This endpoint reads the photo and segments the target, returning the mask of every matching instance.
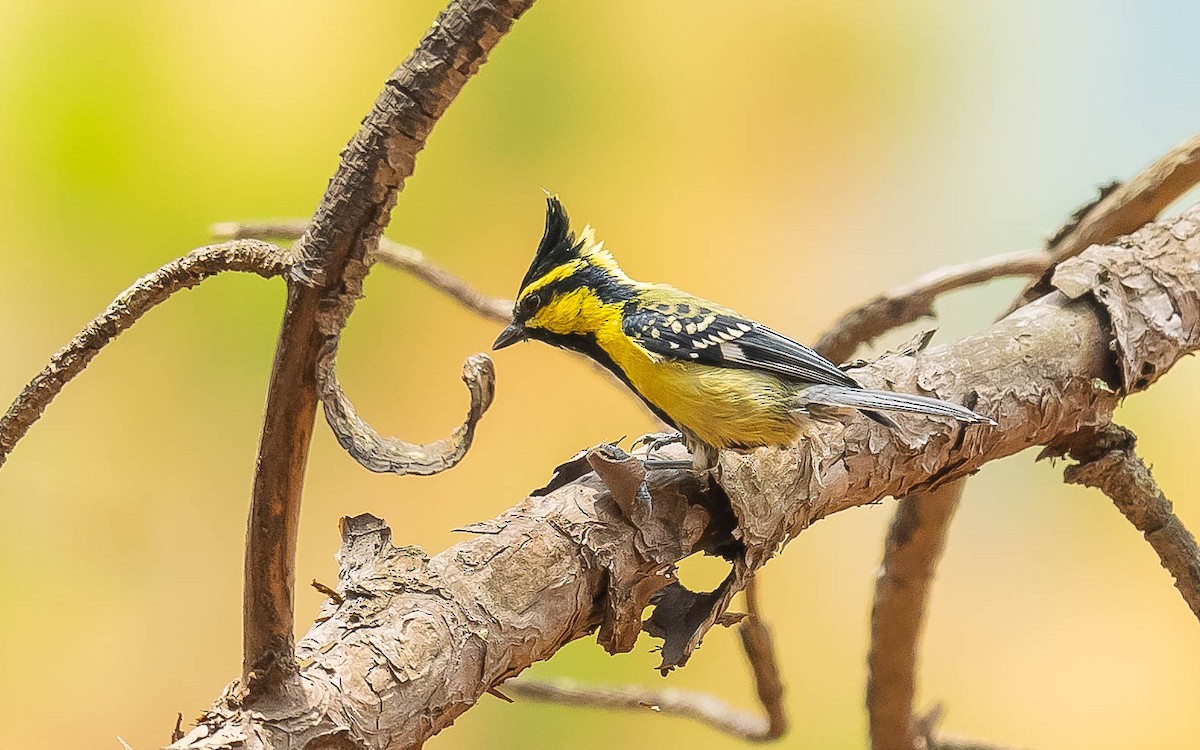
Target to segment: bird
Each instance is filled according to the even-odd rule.
[[[641,282],[628,277],[589,224],[576,236],[561,200],[548,193],[544,231],[514,303],[511,323],[495,339],[493,351],[530,339],[583,354],[613,373],[659,418],[678,432],[653,440],[652,450],[674,441],[685,442],[694,455],[712,456],[719,450],[789,445],[816,420],[830,419],[829,410],[854,409],[892,430],[899,426],[882,412],[901,412],[950,418],[966,423],[996,425],[993,420],[961,405],[924,396],[867,389],[840,367],[804,345],[729,308],[663,284]]]

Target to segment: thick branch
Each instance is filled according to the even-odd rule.
[[[245,570],[243,676],[248,686],[251,676],[292,672],[292,641],[295,545],[303,480],[317,402],[315,375],[318,357],[327,341],[339,333],[359,296],[368,265],[365,259],[380,237],[403,181],[412,173],[416,157],[434,125],[464,85],[486,59],[488,53],[532,0],[453,0],[406,61],[390,75],[379,98],[348,147],[309,228],[295,248],[297,257],[271,374],[248,523]]]
[[[64,347],[52,357],[49,364],[21,392],[0,420],[0,467],[23,436],[67,383],[85,369],[102,348],[135,323],[141,316],[176,292],[196,286],[206,278],[228,271],[252,273],[268,278],[285,274],[290,265],[288,254],[280,248],[257,240],[238,240],[216,245],[199,248],[143,277],[117,296],[103,312],[91,321]]]
[[[941,268],[881,294],[843,315],[820,339],[815,348],[834,362],[841,362],[850,358],[858,346],[894,329],[933,314],[932,305],[938,297],[948,292],[1003,277],[1036,275],[1042,273],[1050,263],[1052,257],[1044,250],[1004,253],[968,263]]]
[[[631,649],[642,612],[656,592],[674,591],[673,565],[697,549],[731,555],[736,569],[751,573],[812,522],[845,509],[940,486],[978,470],[985,463],[1107,421],[1120,398],[1119,373],[1146,353],[1151,381],[1175,361],[1200,347],[1200,268],[1193,259],[1200,236],[1200,208],[1175,221],[1146,227],[1116,247],[1095,247],[1063,267],[1077,272],[1076,283],[1095,269],[1088,293],[1049,296],[971,337],[910,356],[891,356],[855,373],[862,381],[968,402],[1001,423],[999,428],[964,427],[929,419],[904,419],[901,432],[891,432],[863,419],[821,425],[790,448],[722,453],[718,464],[718,487],[705,488],[689,470],[651,472],[648,503],[634,474],[624,477],[601,461],[592,456],[560,466],[555,481],[497,518],[469,528],[476,535],[431,558],[412,548],[394,549],[385,527],[359,521],[346,526],[338,589],[342,602],[327,601],[318,622],[297,648],[302,669],[286,690],[246,711],[232,693],[217,703],[178,748],[299,747],[319,741],[374,748],[415,746],[452,722],[487,690],[596,628],[609,649]],[[693,612],[686,648],[693,648],[711,622],[719,621],[734,579],[706,600],[714,610]],[[1124,296],[1108,293],[1128,279],[1136,279],[1142,293]],[[731,539],[730,506],[737,515],[736,544]],[[1166,306],[1180,312],[1165,322],[1157,313]],[[1112,351],[1113,334],[1132,345]],[[1139,327],[1136,338],[1119,329],[1127,323]]]
[[[1087,433],[1070,440],[1070,455],[1081,462],[1065,469],[1065,481],[1095,488],[1105,493],[1132,524],[1141,532],[1158,555],[1163,566],[1172,576],[1176,587],[1193,613],[1200,619],[1200,550],[1195,539],[1174,513],[1172,504],[1158,486],[1149,469],[1135,451],[1136,438],[1132,432],[1112,424],[1099,432]]]

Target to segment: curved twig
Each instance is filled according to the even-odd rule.
[[[1040,250],[1027,250],[1000,254],[972,262],[940,268],[903,285],[883,293],[843,315],[819,340],[814,348],[834,362],[841,362],[850,358],[858,346],[894,329],[931,315],[933,302],[944,293],[1003,277],[1036,275],[1043,272],[1051,261],[1050,253]]]
[[[54,355],[47,366],[21,392],[0,420],[0,467],[15,446],[67,383],[85,369],[102,348],[135,323],[141,316],[176,292],[196,286],[205,279],[223,272],[246,272],[269,278],[285,274],[290,266],[290,256],[283,249],[258,240],[238,240],[199,248],[142,277],[116,297],[103,312],[93,319],[65,346]]]
[[[309,227],[294,248],[297,256],[271,374],[256,467],[247,531],[243,617],[243,682],[246,689],[283,684],[279,678],[295,674],[293,652],[295,552],[304,475],[317,407],[316,362],[330,338],[337,336],[353,308],[369,266],[369,257],[388,221],[401,185],[412,174],[416,159],[434,125],[518,17],[533,4],[533,0],[452,0],[404,63],[394,71],[346,150]]]
[[[1069,455],[1081,462],[1064,470],[1065,482],[1096,488],[1105,493],[1129,521],[1139,530],[1158,555],[1163,566],[1173,577],[1175,586],[1196,617],[1200,620],[1200,550],[1194,537],[1174,513],[1172,504],[1157,485],[1149,469],[1135,451],[1136,437],[1131,431],[1117,425],[1109,425],[1101,430],[1083,434],[1069,441]]]
[[[335,337],[328,342],[318,361],[317,387],[327,421],[341,446],[363,467],[378,473],[432,475],[452,468],[465,456],[473,441],[475,427],[493,401],[495,376],[492,360],[483,353],[471,356],[464,363],[462,376],[472,397],[466,420],[454,430],[451,436],[423,445],[410,443],[393,437],[385,438],[358,416],[353,406],[340,387],[336,374],[337,343],[341,337]]]

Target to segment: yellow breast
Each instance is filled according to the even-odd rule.
[[[597,342],[605,350],[643,398],[672,419],[685,434],[717,448],[786,444],[796,437],[801,427],[788,411],[793,389],[781,379],[765,373],[653,357],[614,327],[606,327],[597,333]]]

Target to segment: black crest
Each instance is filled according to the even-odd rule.
[[[555,267],[578,256],[579,247],[576,243],[574,234],[570,229],[569,217],[565,209],[556,196],[548,196],[544,232],[531,265],[521,284],[522,289]]]

